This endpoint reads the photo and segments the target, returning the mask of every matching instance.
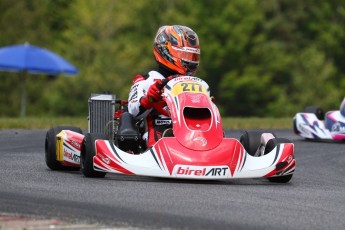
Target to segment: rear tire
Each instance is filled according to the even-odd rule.
[[[107,174],[104,172],[95,171],[93,167],[93,158],[95,155],[95,140],[99,139],[106,140],[107,140],[107,138],[105,134],[101,134],[87,133],[84,138],[82,145],[81,156],[81,170],[82,174],[86,177],[97,178],[102,178]]]
[[[308,106],[304,108],[303,112],[307,113],[311,113],[315,114],[318,119],[320,120],[324,120],[325,113],[324,112],[322,108],[315,106]]]
[[[57,158],[56,153],[56,135],[60,133],[63,130],[68,130],[76,132],[82,134],[82,130],[78,127],[70,126],[55,126],[57,127],[53,127],[47,131],[46,135],[45,144],[45,161],[47,166],[52,170],[61,170],[76,169],[80,169],[77,167],[70,167],[61,165],[61,163],[55,158]]]

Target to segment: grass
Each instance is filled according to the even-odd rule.
[[[88,125],[87,117],[56,117],[52,118],[46,117],[27,117],[25,118],[0,118],[0,129],[49,129],[50,127],[64,125],[76,126],[81,128],[83,129],[87,129]]]
[[[289,118],[258,118],[254,117],[248,118],[236,118],[228,117],[222,119],[223,123],[223,127],[226,129],[291,129],[292,127],[293,122],[293,118],[287,117]]]
[[[81,128],[85,130],[88,126],[88,122],[87,117],[56,117],[52,118],[46,117],[27,117],[25,118],[0,118],[0,129],[48,129],[53,126],[65,125],[76,126]],[[223,119],[223,127],[226,129],[288,129],[292,128],[292,118],[238,118],[228,117]]]

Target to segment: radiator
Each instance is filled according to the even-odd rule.
[[[102,133],[106,134],[109,139],[113,141],[114,133],[114,125],[113,118],[115,110],[115,95],[105,94],[92,94],[88,102],[89,108],[89,113],[88,122],[89,120],[88,129],[88,133]]]

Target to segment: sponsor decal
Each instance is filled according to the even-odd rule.
[[[155,125],[169,125],[173,122],[170,120],[164,120],[156,119],[155,121]]]
[[[187,76],[181,76],[183,77],[178,77],[173,79],[174,82],[177,82],[183,80],[190,80],[195,81],[204,82],[203,80],[197,77]]]
[[[189,95],[191,99],[192,103],[200,103],[201,97],[201,95],[199,94],[189,94]]]
[[[131,101],[135,99],[137,99],[138,92],[136,90],[130,97],[129,101]]]
[[[204,82],[203,80],[197,77],[190,77],[191,80],[195,81]]]
[[[293,160],[293,156],[291,155],[290,155],[287,160],[288,164],[289,163]]]
[[[227,166],[194,166],[180,165],[176,165],[173,171],[173,175],[177,176],[178,177],[218,177],[222,178],[229,177],[229,167]]]
[[[341,132],[341,133],[345,132],[345,125],[344,127],[341,123],[337,122],[333,124],[331,130],[333,132]]]
[[[202,142],[202,146],[206,146],[207,144],[207,140],[205,138],[201,137],[197,137],[193,139],[193,142],[198,141]]]
[[[180,48],[175,46],[172,46],[173,49],[183,51],[194,53],[200,54],[200,49],[197,48],[185,47]]]
[[[80,149],[80,145],[77,141],[73,140],[72,140],[71,144],[78,149]]]
[[[109,165],[110,163],[110,159],[108,157],[104,157],[102,154],[98,153],[97,154],[101,159],[103,162]]]
[[[132,85],[131,90],[136,90],[134,89],[138,88],[139,84],[134,84],[136,85]]]
[[[64,158],[66,158],[74,162],[79,163],[80,163],[80,156],[77,155],[77,154],[70,152],[65,148],[64,149]]]

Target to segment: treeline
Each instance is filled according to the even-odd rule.
[[[75,65],[80,71],[76,77],[59,76],[27,75],[27,115],[32,116],[82,116],[87,114],[88,99],[91,93],[109,91],[121,98],[127,98],[132,79],[138,73],[143,73],[157,67],[152,53],[152,42],[158,28],[162,25],[180,24],[189,26],[196,31],[199,36],[201,48],[201,63],[197,75],[208,82],[218,105],[225,116],[245,116],[272,117],[292,116],[306,105],[316,104],[326,109],[337,109],[344,95],[345,83],[345,2],[336,0],[319,1],[313,0],[141,0],[135,1],[119,0],[0,0],[0,47],[28,42],[54,51]],[[0,116],[19,116],[21,92],[20,78],[18,73],[0,72]]]

